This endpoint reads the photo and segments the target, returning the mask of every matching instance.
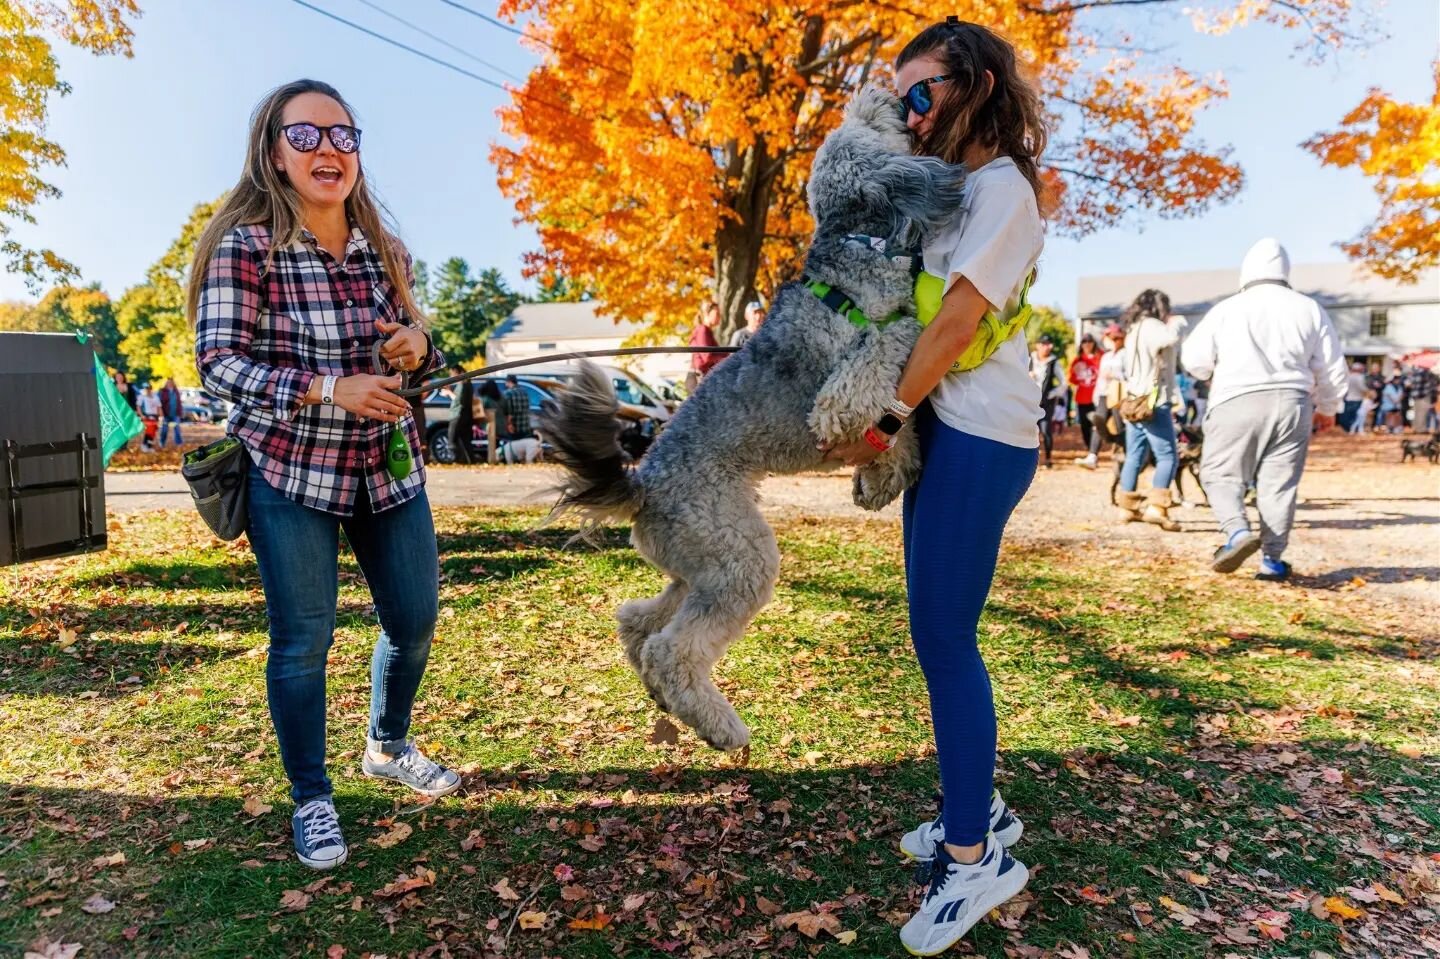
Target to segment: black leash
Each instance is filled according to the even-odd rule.
[[[657,354],[708,353],[735,353],[740,347],[682,347],[660,346],[656,347],[638,347],[582,351],[533,357],[484,367],[442,379],[428,381],[421,385],[395,391],[399,396],[408,398],[442,387],[451,385],[471,379],[517,368],[577,359]],[[379,343],[375,347],[377,359]]]

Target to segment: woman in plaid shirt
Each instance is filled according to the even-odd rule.
[[[303,79],[270,92],[253,114],[244,172],[199,240],[186,306],[196,330],[196,363],[207,389],[234,402],[227,431],[242,442],[250,455],[248,536],[256,555],[266,599],[270,637],[266,676],[270,710],[296,809],[292,822],[296,852],[306,865],[321,869],[339,866],[347,856],[325,767],[325,666],[337,619],[338,535],[342,528],[370,587],[381,628],[372,663],[372,698],[363,773],[400,782],[428,796],[445,795],[460,786],[459,776],[424,757],[409,740],[411,708],[427,661],[438,610],[438,551],[421,465],[412,472],[386,452],[397,430],[418,464],[420,442],[408,403],[393,392],[444,363],[420,325],[408,257],[367,188],[352,113],[336,89]],[[380,341],[380,369],[371,354]]]

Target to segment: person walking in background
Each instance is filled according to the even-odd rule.
[[[691,333],[688,343],[690,347],[712,348],[719,345],[713,332],[720,322],[720,311],[717,303],[707,300],[699,307],[697,321]],[[691,369],[686,378],[686,386],[687,392],[693,393],[708,372],[724,358],[726,354],[713,352],[698,352],[691,355]]]
[[[1086,455],[1077,459],[1077,465],[1093,470],[1098,464],[1098,455],[1107,433],[1123,438],[1125,424],[1119,419],[1117,410],[1123,389],[1122,357],[1126,331],[1117,323],[1112,323],[1103,331],[1103,342],[1109,347],[1100,356],[1093,393],[1095,409],[1091,416],[1092,427]]]
[[[1414,433],[1427,432],[1432,406],[1432,397],[1436,388],[1436,378],[1432,371],[1424,367],[1412,363],[1405,381],[1412,411],[1410,426]]]
[[[453,455],[453,461],[458,464],[470,465],[473,461],[471,449],[474,427],[473,400],[474,392],[473,381],[468,379],[453,385],[450,406],[450,418],[447,428],[447,439]],[[450,367],[450,375],[461,375],[465,370],[458,363]]]
[[[1081,428],[1083,441],[1088,450],[1091,445],[1094,428],[1089,415],[1095,410],[1095,389],[1099,374],[1100,354],[1096,340],[1092,334],[1086,333],[1080,340],[1079,351],[1069,367],[1068,381],[1075,389],[1075,412]]]
[[[503,417],[503,393],[496,381],[488,379],[482,382],[476,394],[485,420],[485,431],[487,450],[487,462],[491,465],[498,464]]]
[[[138,413],[138,404],[139,394],[135,386],[128,381],[126,374],[122,371],[116,371],[114,375],[114,381],[117,389],[121,394],[130,408]]]
[[[1185,343],[1181,360],[1198,377],[1212,379],[1211,404],[1205,425],[1205,440],[1200,479],[1225,539],[1212,558],[1211,569],[1224,573],[1236,571],[1257,548],[1263,550],[1259,579],[1282,580],[1290,575],[1290,565],[1283,559],[1293,521],[1298,488],[1312,431],[1333,425],[1348,386],[1348,375],[1338,336],[1325,310],[1313,299],[1289,288],[1289,255],[1277,240],[1265,237],[1249,249],[1240,269],[1239,292],[1213,307]],[[1250,529],[1244,501],[1247,486],[1254,482],[1262,532],[1258,538]]]
[[[759,329],[765,317],[765,311],[759,300],[748,303],[745,310],[746,325],[732,333],[728,346],[742,348]]]
[[[1040,403],[1043,417],[1037,423],[1044,452],[1043,465],[1046,469],[1052,468],[1052,459],[1055,415],[1058,405],[1065,396],[1066,386],[1060,374],[1059,357],[1054,354],[1054,341],[1049,333],[1041,333],[1031,354],[1029,364],[1030,376],[1040,389]]]
[[[161,403],[151,384],[147,383],[144,388],[138,400],[138,411],[144,424],[144,431],[141,448],[143,452],[154,452],[162,408]]]
[[[1376,395],[1377,404],[1372,413],[1372,418],[1366,425],[1367,429],[1378,432],[1383,423],[1383,419],[1378,405],[1386,383],[1382,370],[1383,365],[1381,359],[1375,359],[1371,361],[1367,379],[1367,389]]]
[[[1366,432],[1368,426],[1371,422],[1379,403],[1379,394],[1373,390],[1367,390],[1361,402],[1356,415],[1348,430],[1348,434],[1362,434]]]
[[[161,413],[161,424],[159,430],[159,447],[163,449],[167,442],[167,437],[173,425],[174,444],[178,447],[182,444],[181,426],[184,416],[184,406],[182,398],[173,378],[168,378],[158,395]]]
[[[1366,381],[1364,364],[1358,360],[1351,364],[1347,379],[1347,386],[1342,413],[1338,419],[1339,426],[1348,433],[1361,432],[1354,428],[1355,422],[1368,391]]]
[[[1383,386],[1380,393],[1381,398],[1380,414],[1377,420],[1377,431],[1383,427],[1388,432],[1393,434],[1403,432],[1402,412],[1404,397],[1404,388],[1402,378],[1397,370]]]
[[[502,399],[502,411],[505,422],[505,428],[503,432],[503,439],[508,440],[531,437],[534,432],[531,425],[529,392],[520,385],[517,375],[511,374],[506,377],[507,388]]]
[[[1176,374],[1176,352],[1182,318],[1170,314],[1170,299],[1162,291],[1151,289],[1143,291],[1127,309],[1123,318],[1128,328],[1122,363],[1124,384],[1122,406],[1136,409],[1137,415],[1121,410],[1126,419],[1126,451],[1118,496],[1119,506],[1126,521],[1146,521],[1173,533],[1181,527],[1168,513],[1174,505],[1171,488],[1178,462],[1172,409],[1180,399]],[[1152,453],[1155,461],[1151,487],[1144,495],[1137,491],[1139,475]]]

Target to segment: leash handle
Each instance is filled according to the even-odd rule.
[[[481,376],[524,367],[578,359],[639,355],[704,353],[710,354],[739,352],[740,347],[680,347],[661,346],[657,347],[637,347],[580,351],[517,360],[484,367],[442,379],[429,381],[419,386],[410,387],[396,391],[397,395],[406,398],[422,394],[431,390],[451,385]],[[378,363],[379,356],[379,342],[373,350]]]

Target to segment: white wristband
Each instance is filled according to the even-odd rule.
[[[333,405],[334,401],[334,390],[338,377],[335,375],[325,375],[322,382],[321,403],[328,405]]]
[[[892,413],[902,420],[908,419],[914,413],[914,407],[907,405],[896,397],[891,399],[885,408],[886,411]]]

